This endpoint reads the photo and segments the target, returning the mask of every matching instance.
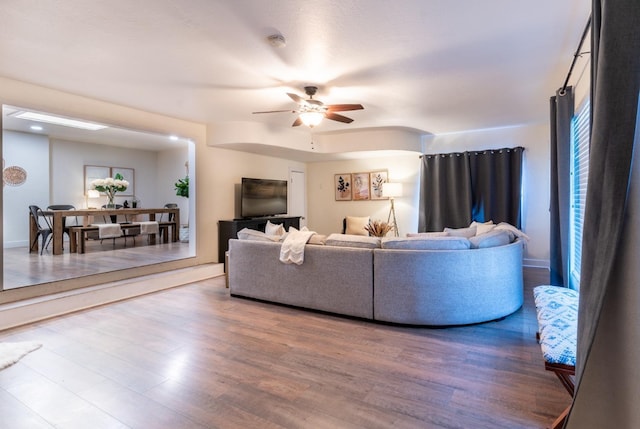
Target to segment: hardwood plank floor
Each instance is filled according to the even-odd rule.
[[[3,289],[11,289],[96,274],[170,261],[189,257],[189,244],[178,242],[159,243],[154,245],[145,244],[146,237],[137,237],[135,247],[131,236],[126,241],[121,238],[114,240],[108,239],[101,242],[97,240],[87,240],[86,245],[86,254],[68,253],[68,242],[65,242],[65,252],[61,255],[52,255],[52,245],[41,254],[29,253],[27,247],[5,248],[3,256],[4,262]]]
[[[571,400],[554,375],[544,370],[540,349],[535,340],[536,323],[531,290],[534,285],[547,283],[548,271],[525,268],[525,306],[504,320],[471,326],[440,329],[400,327],[367,322],[230,297],[220,277],[6,331],[0,333],[0,341],[40,341],[44,346],[0,373],[0,427],[5,428],[460,428],[546,428]]]

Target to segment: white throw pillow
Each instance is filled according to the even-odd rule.
[[[280,236],[268,235],[260,231],[254,230],[248,228],[244,228],[237,233],[238,239],[243,240],[263,241],[268,242],[277,242],[280,240]]]
[[[510,224],[505,222],[501,222],[494,228],[497,230],[504,230],[510,232],[514,237],[515,238],[512,238],[512,242],[516,237],[521,239],[525,241],[529,241],[530,238],[524,233],[520,230],[514,226]]]
[[[470,227],[476,226],[476,236],[479,235],[492,231],[496,226],[493,222],[492,220],[482,223],[480,223],[475,221],[471,223]]]
[[[272,223],[268,220],[266,225],[265,228],[265,234],[273,236],[280,236],[284,235],[285,231],[284,226],[281,224],[276,224]]]
[[[360,235],[367,236],[370,234],[365,230],[365,226],[369,225],[370,219],[367,215],[367,217],[360,217],[346,216],[346,227],[345,234],[352,235]]]

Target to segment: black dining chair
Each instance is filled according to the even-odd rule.
[[[110,215],[109,218],[110,216],[111,223],[117,223],[117,215]],[[115,209],[122,209],[123,207],[124,206],[120,204],[116,204],[115,207]],[[103,215],[104,222],[107,223],[108,223],[106,215]],[[107,207],[106,205],[102,205],[101,207],[102,209],[106,209]],[[127,221],[126,215],[125,217],[125,221]]]
[[[169,228],[177,228],[180,226],[172,224],[175,220],[175,213],[168,213],[168,220],[163,222],[163,218],[166,213],[161,213],[159,220],[160,235],[164,242],[169,242]],[[163,208],[168,208],[173,209],[178,208],[178,203],[166,203]]]
[[[75,206],[71,205],[49,205],[47,208],[48,211],[61,210],[76,210]],[[70,238],[70,230],[68,225],[67,227],[66,217],[62,218],[63,229],[63,233],[66,233]],[[79,225],[77,215],[75,218],[75,226]]]
[[[53,232],[51,224],[48,218],[38,206],[34,205],[29,206],[30,213],[37,227],[37,233],[33,241],[30,246],[30,250],[37,242],[39,237],[42,237],[42,243],[40,251],[40,255],[42,255],[45,248],[48,248],[53,236],[52,234]]]
[[[164,206],[164,208],[174,209],[179,207],[177,203],[167,203]],[[169,213],[168,216],[168,221],[170,222],[174,221],[174,219],[175,215],[173,213]],[[160,217],[159,222],[162,222],[163,221],[163,217],[165,214],[166,213],[161,213]]]

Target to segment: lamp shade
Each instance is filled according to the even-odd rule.
[[[391,183],[385,182],[382,186],[382,196],[392,198],[397,197],[401,197],[403,192],[402,183]]]
[[[88,190],[87,193],[87,197],[90,198],[99,198],[100,196],[100,195],[99,191],[95,190]]]

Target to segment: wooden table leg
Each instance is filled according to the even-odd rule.
[[[70,241],[69,246],[70,244],[70,253],[74,253],[77,252],[77,236],[78,232],[77,232],[76,228],[71,227],[69,230]]]

